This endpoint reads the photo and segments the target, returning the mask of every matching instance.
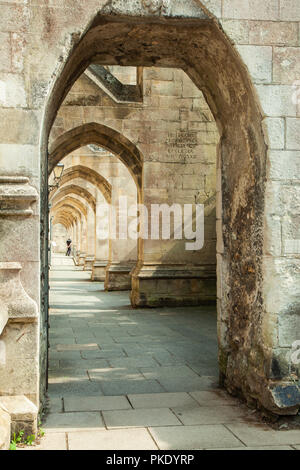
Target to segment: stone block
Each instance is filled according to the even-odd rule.
[[[38,144],[39,135],[38,134],[39,130],[37,113],[21,109],[16,109],[9,108],[5,109],[0,109],[0,120],[2,124],[0,130],[0,134],[1,144],[9,143],[16,144],[20,143],[24,145],[26,144],[33,145]]]
[[[279,17],[279,8],[277,0],[269,0],[263,3],[259,0],[243,0],[242,2],[239,0],[223,0],[223,18],[239,19],[266,20],[277,20]]]
[[[21,396],[0,396],[0,405],[6,409],[10,415],[11,419],[11,436],[14,433],[18,434],[21,430],[25,433],[24,437],[28,435],[37,435],[37,421],[38,409],[27,397],[19,395]]]
[[[159,426],[163,425],[170,426],[182,426],[181,422],[176,417],[168,408],[156,408],[144,409],[139,409],[115,411],[103,411],[103,417],[105,422],[108,429],[127,427],[126,428],[136,427],[140,427]]]
[[[11,436],[11,419],[8,410],[0,405],[0,450],[8,450],[9,448]]]
[[[5,32],[1,32],[0,35],[0,53],[1,59],[0,72],[11,72],[11,37],[9,33]]]
[[[262,425],[246,423],[233,423],[227,425],[227,428],[243,442],[248,446],[258,446],[262,444],[262,442],[265,446],[272,445],[272,446],[289,444],[291,445],[299,443],[299,430],[275,430],[268,426],[263,424]]]
[[[232,41],[236,44],[248,44],[249,42],[249,26],[248,21],[236,20],[230,20],[222,19],[221,22],[223,28],[225,32]]]
[[[288,118],[287,120],[286,127],[287,125],[286,134],[286,148],[289,150],[300,150],[300,118]],[[300,179],[300,167],[298,167],[298,176]],[[296,164],[299,165],[299,162]]]
[[[0,106],[8,108],[12,108],[27,107],[27,100],[24,80],[22,76],[18,74],[6,73],[1,72],[0,75]]]
[[[176,426],[149,428],[150,433],[158,445],[160,449],[169,450],[199,450],[209,448],[228,448],[239,447],[241,444],[239,439],[224,426],[222,425],[195,425],[193,426],[184,426],[180,428]]]
[[[46,433],[62,431],[63,430],[67,432],[83,430],[95,430],[93,431],[104,429],[104,424],[100,412],[71,412],[67,413],[52,413],[47,416],[43,425]]]
[[[199,405],[193,406],[186,408],[176,407],[172,409],[172,410],[182,423],[187,426],[194,425],[224,424],[238,421],[239,423],[245,419],[249,419],[249,410],[247,414],[247,409],[241,405],[239,407],[235,406],[225,405],[220,406],[216,406],[216,404],[212,404],[211,406],[206,406],[200,407]]]
[[[273,55],[273,80],[278,83],[287,84],[293,84],[293,82],[299,79],[300,73],[300,47],[275,47]]]
[[[256,85],[261,105],[263,110],[266,115],[271,117],[290,116],[296,116],[297,109],[297,105],[294,103],[292,98],[295,91],[292,86],[288,85]]]
[[[85,432],[71,432],[68,434],[69,446],[69,450],[157,450],[157,447],[146,429],[124,429],[120,430],[101,431]]]
[[[106,411],[111,410],[121,410],[132,409],[130,404],[125,396],[113,396],[111,397],[107,396],[97,397],[91,396],[93,397],[66,397],[64,400],[64,408],[66,412]]]
[[[258,21],[256,22],[251,22],[249,25],[249,41],[251,44],[266,45],[272,45],[295,46],[298,44],[298,27],[297,23],[280,22],[268,21]]]
[[[272,83],[272,47],[268,46],[237,45],[237,49],[241,56],[249,71],[254,83]]]
[[[266,138],[270,149],[284,149],[285,145],[285,120],[281,118],[264,118],[263,124],[265,127]]]
[[[136,395],[132,394],[127,396],[134,409],[147,408],[172,408],[178,406],[182,407],[187,406],[195,405],[195,400],[188,394],[184,392],[178,393],[160,393],[148,394]]]

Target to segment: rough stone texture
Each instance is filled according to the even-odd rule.
[[[112,2],[90,0],[70,3],[66,0],[51,3],[51,8],[40,0],[28,3],[2,3],[0,22],[1,44],[0,101],[2,123],[12,122],[12,126],[5,125],[1,136],[0,155],[2,176],[26,176],[39,195],[39,203],[32,204],[34,214],[25,220],[7,217],[1,220],[1,262],[21,262],[23,287],[41,307],[41,371],[44,378],[46,360],[48,235],[47,167],[48,139],[53,122],[66,96],[76,81],[92,62],[104,66],[183,68],[198,88],[202,89],[221,136],[217,164],[221,174],[221,220],[223,238],[218,245],[218,300],[220,343],[220,366],[224,385],[275,412],[296,412],[285,406],[287,396],[282,398],[282,407],[272,392],[292,383],[290,377],[285,381],[269,379],[272,368],[274,350],[278,357],[279,336],[288,344],[289,334],[281,320],[287,313],[298,323],[299,276],[297,242],[298,195],[295,173],[298,163],[298,87],[292,83],[299,71],[299,44],[296,29],[299,18],[299,2],[295,0],[277,1],[240,0],[206,1],[203,7],[194,1]],[[112,140],[118,141],[118,147],[108,148],[119,154],[140,186],[144,181],[149,191],[145,196],[146,205],[156,196],[161,201],[173,200],[174,193],[169,188],[156,186],[150,174],[161,174],[153,169],[158,161],[177,163],[177,155],[159,150],[165,139],[163,122],[153,129],[140,132],[140,141],[131,129],[121,129],[128,112],[127,107],[117,113],[103,112],[102,104],[109,102],[102,97],[98,121],[113,131],[100,134],[102,145],[112,147]],[[210,145],[215,136],[207,124],[202,132],[193,118],[193,108],[188,115],[185,106],[178,121],[180,106],[168,116],[168,120],[176,119],[175,130],[190,132],[181,137],[189,149],[192,132],[196,131],[202,146]],[[161,90],[161,96],[154,98],[171,111],[168,100],[180,91],[181,85],[172,80],[153,84],[153,91]],[[155,264],[163,257],[167,265],[171,255],[180,255],[162,244],[163,250],[145,244],[144,258],[139,260],[141,269],[144,260]],[[182,175],[182,189],[186,191],[191,184],[191,200],[203,189],[202,170]],[[36,367],[39,346],[37,342],[32,352],[33,359],[18,393],[26,393],[22,388],[30,383],[35,396],[38,385],[38,374],[30,374]],[[69,131],[78,125],[78,121],[94,122],[95,109],[87,109],[84,117],[73,105],[69,117]],[[279,215],[283,236],[281,248],[277,243],[278,219]],[[73,223],[78,211],[69,209],[65,223]],[[182,98],[189,101],[193,86],[184,86]],[[186,148],[184,169],[191,168],[190,152]],[[177,185],[174,168],[164,179]],[[139,158],[147,154],[145,148],[152,149],[154,161]],[[292,240],[294,252],[278,252]],[[218,17],[224,26],[227,36],[205,7]],[[281,120],[268,124],[267,132],[262,118],[275,118]],[[18,372],[25,367],[21,359],[13,378],[17,382]],[[178,138],[168,140],[172,149]],[[198,201],[210,200],[205,194]],[[274,48],[270,65],[270,47]],[[145,99],[149,92],[149,83],[145,90]],[[87,104],[94,100],[88,96]],[[38,241],[41,234],[41,251]],[[60,131],[65,132],[63,122]]]

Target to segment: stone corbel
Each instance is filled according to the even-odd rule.
[[[32,299],[29,296],[23,288],[20,277],[20,272],[22,268],[20,264],[16,262],[0,262],[0,297],[1,301],[0,308],[0,335],[1,333],[1,324],[3,329],[7,321],[16,322],[33,322],[37,321],[38,315],[37,303]]]
[[[30,216],[34,213],[30,205],[38,199],[38,194],[35,188],[29,185],[29,179],[26,177],[4,176],[0,176],[0,217],[21,216]]]

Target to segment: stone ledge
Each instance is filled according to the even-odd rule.
[[[30,216],[34,213],[30,205],[38,199],[38,194],[35,188],[29,185],[29,179],[26,177],[0,176],[0,217],[19,216]]]
[[[30,297],[24,289],[20,279],[20,272],[22,268],[21,264],[16,262],[0,262],[0,297],[7,310],[9,322],[33,322],[37,321],[38,315],[37,306],[36,302],[32,299]]]
[[[25,435],[33,434],[36,435],[37,431],[37,421],[38,409],[26,396],[20,395],[18,396],[4,396],[0,397],[0,406],[4,407],[10,415],[11,421],[11,435],[20,431],[24,431]]]

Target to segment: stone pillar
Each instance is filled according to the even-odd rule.
[[[81,223],[80,242],[81,249],[79,257],[79,262],[77,263],[81,266],[84,266],[85,262],[87,246],[87,240],[86,235],[87,225],[86,220],[82,215],[81,219]]]
[[[96,224],[95,218],[95,214],[89,206],[87,206],[87,239],[87,253],[85,259],[84,266],[84,270],[92,270],[93,265],[95,258],[95,222]]]
[[[111,244],[111,259],[106,269],[105,286],[104,284],[105,290],[111,291],[118,290],[131,290],[131,270],[135,267],[137,260],[137,241],[128,238],[128,233],[124,234],[124,238],[122,240],[121,227],[121,218],[123,217],[127,218],[127,223],[130,224],[132,218],[127,216],[127,210],[125,215],[125,207],[119,205],[120,200],[119,197],[126,196],[127,198],[127,208],[131,206],[129,205],[136,203],[136,196],[131,194],[127,195],[125,187],[123,190],[121,183],[119,188],[112,193],[112,204],[110,228]]]
[[[92,280],[97,281],[105,281],[105,274],[110,255],[109,244],[109,204],[106,205],[106,210],[102,207],[105,202],[104,197],[102,197],[102,200],[98,201],[96,207],[96,247],[95,260],[93,265],[92,274]],[[106,238],[103,237],[107,234]]]
[[[191,174],[195,169],[184,164],[159,164],[148,162],[144,163],[144,178],[145,182],[144,195],[145,205],[148,211],[148,238],[141,243],[142,250],[139,263],[132,273],[132,286],[131,301],[133,306],[137,307],[146,306],[155,307],[167,305],[171,306],[208,304],[216,302],[216,222],[215,199],[215,173],[216,157],[215,153],[205,155],[206,163],[210,156],[212,162],[200,171],[202,154],[197,155],[194,144],[189,151],[194,160],[198,159],[199,174]],[[204,205],[204,244],[200,248],[188,249],[195,240],[187,240],[185,233],[185,220],[184,216],[187,203],[194,214],[188,220],[193,222],[193,231],[195,227],[195,216],[196,204]],[[159,232],[153,236],[152,231],[154,205],[166,205],[170,211],[166,217],[170,224],[170,235],[166,239],[162,239],[162,229],[163,217],[159,218]],[[173,204],[177,205],[182,235],[182,239],[175,239],[174,232],[174,212],[172,208]],[[195,138],[187,132],[184,135],[187,141],[184,145],[189,145],[189,139]],[[203,225],[202,221],[198,218],[198,226]],[[174,143],[171,149],[174,153]],[[172,188],[169,181],[173,182]],[[205,170],[205,179],[203,175]]]
[[[22,268],[20,263],[12,262],[0,262],[0,296],[1,300],[0,315],[3,330],[0,335],[0,395],[25,395],[36,404],[38,400],[39,372],[39,363],[38,356],[32,353],[38,350],[39,333],[37,305],[29,296],[24,289],[20,277],[20,273]],[[5,321],[7,322],[3,329]]]

